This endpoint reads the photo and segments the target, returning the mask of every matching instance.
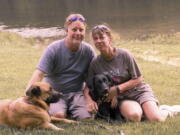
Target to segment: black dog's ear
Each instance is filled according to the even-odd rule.
[[[94,101],[98,100],[97,99],[96,91],[95,90],[95,85],[94,87],[95,83],[95,77],[91,77],[87,82],[87,85],[89,89],[89,94]]]
[[[87,87],[90,89],[94,89],[93,82],[93,77],[89,78],[86,82]]]
[[[26,91],[26,95],[29,96],[40,96],[41,95],[41,91],[39,86],[32,86]]]
[[[92,80],[92,83],[93,89],[90,89],[90,94],[93,100],[96,101],[98,100],[99,95],[96,88],[96,84],[95,86],[96,82],[95,83],[96,79],[96,75],[95,75]]]

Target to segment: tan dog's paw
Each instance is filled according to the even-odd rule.
[[[51,130],[58,131],[64,131],[64,129],[60,128],[55,125],[51,123],[46,122],[41,125],[39,126],[42,128],[53,129]]]
[[[63,122],[70,123],[77,123],[77,121],[67,119]]]
[[[56,131],[66,131],[62,128],[57,128]]]
[[[76,121],[67,119],[65,118],[60,118],[52,116],[51,115],[51,120],[55,122],[59,122],[72,123],[76,123]]]

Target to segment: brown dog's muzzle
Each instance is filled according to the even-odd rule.
[[[45,102],[48,104],[53,103],[55,103],[59,101],[59,99],[63,97],[63,94],[60,92],[55,92],[55,93],[48,97]],[[54,89],[53,91],[55,91]]]

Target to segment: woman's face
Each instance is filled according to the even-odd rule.
[[[110,47],[111,47],[111,43],[110,45],[111,41],[111,40],[109,36],[105,33],[96,33],[98,34],[94,34],[93,37],[93,41],[95,45],[95,46],[100,52],[104,51]]]
[[[85,31],[86,27],[84,23],[78,20],[76,21],[75,21],[68,25],[67,30],[67,38],[69,41],[70,42],[74,45],[79,45],[81,43],[85,36]]]

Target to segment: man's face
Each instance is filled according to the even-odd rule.
[[[86,27],[84,23],[78,20],[76,21],[75,21],[68,25],[67,30],[67,38],[70,44],[71,43],[73,45],[77,46],[78,44],[78,47],[84,38],[85,36],[85,31]]]

